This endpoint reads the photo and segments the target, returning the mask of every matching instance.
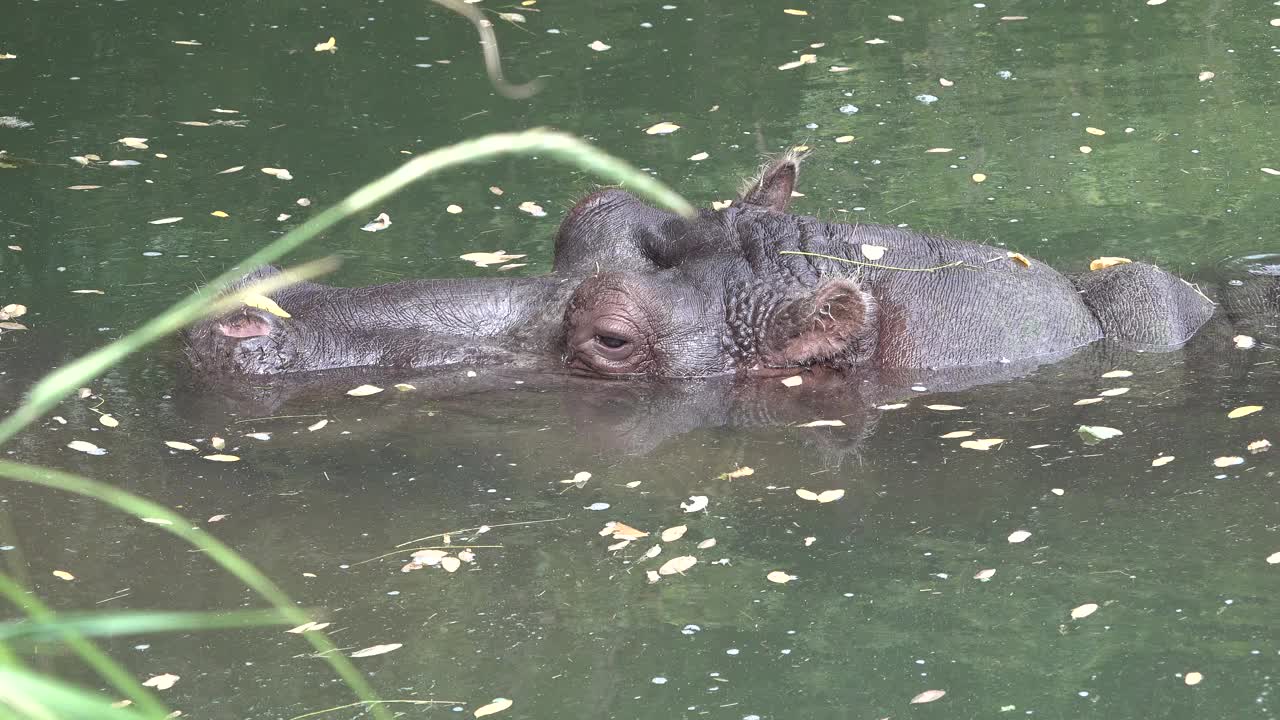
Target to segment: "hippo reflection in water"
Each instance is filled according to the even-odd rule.
[[[463,363],[535,369],[566,368],[592,377],[689,378],[730,374],[775,375],[805,368],[891,370],[983,367],[1038,358],[1052,359],[1104,338],[1150,349],[1179,346],[1212,316],[1215,304],[1188,283],[1153,266],[1135,262],[1071,276],[1006,250],[885,226],[836,224],[787,212],[801,159],[789,153],[766,165],[731,206],[687,219],[648,206],[624,191],[609,188],[587,196],[570,211],[557,233],[553,272],[542,277],[490,279],[427,279],[361,288],[338,288],[304,281],[272,293],[272,299],[292,316],[286,319],[248,305],[185,331],[186,353],[197,376],[270,375],[356,367],[418,369]],[[240,280],[240,288],[278,270],[264,267]]]

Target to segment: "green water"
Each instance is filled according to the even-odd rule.
[[[497,696],[515,701],[500,717],[717,718],[1275,718],[1280,680],[1280,566],[1265,562],[1280,546],[1275,452],[1247,453],[1250,441],[1275,437],[1275,337],[1248,353],[1209,333],[1173,355],[1090,354],[1009,381],[941,394],[900,392],[905,409],[852,412],[818,388],[740,398],[719,384],[585,390],[487,369],[420,380],[421,391],[353,399],[330,387],[263,404],[238,404],[184,390],[174,343],[152,347],[95,382],[91,399],[73,399],[3,449],[5,457],[80,472],[175,506],[245,554],[325,620],[343,649],[401,642],[393,653],[355,660],[384,698],[455,701],[433,707],[397,706],[407,716],[465,716]],[[0,127],[0,149],[35,164],[0,171],[0,304],[25,303],[27,331],[0,334],[0,410],[8,410],[41,373],[125,332],[288,228],[414,153],[484,133],[546,125],[580,134],[667,181],[700,205],[730,197],[764,154],[803,144],[813,147],[794,209],[834,220],[896,223],[1008,247],[1073,271],[1100,255],[1123,255],[1210,280],[1213,268],[1277,250],[1279,163],[1280,6],[1263,2],[996,3],[686,2],[628,4],[541,0],[518,26],[495,18],[509,77],[547,83],[531,101],[508,101],[489,89],[469,25],[425,3],[5,2],[1,14],[0,111],[33,127]],[[294,259],[341,255],[332,283],[359,284],[422,276],[491,276],[456,257],[480,249],[528,255],[513,275],[545,272],[558,219],[593,180],[548,161],[522,159],[463,169],[405,192],[320,238]],[[13,485],[0,490],[0,564],[57,609],[222,609],[262,605],[239,584],[163,532],[92,502]],[[163,698],[191,718],[286,718],[351,700],[303,640],[275,629],[123,638],[106,644],[140,680],[166,672],[182,678]],[[453,575],[435,567],[401,574],[404,555],[357,565],[416,538],[447,532],[477,555]],[[613,519],[653,534],[617,552],[597,531]],[[217,465],[162,443],[193,442],[207,455],[215,435],[242,461]],[[982,453],[937,436],[965,428],[1006,443]],[[649,585],[644,572],[683,554],[699,558],[690,570]],[[73,661],[42,651],[37,666],[98,687]],[[1113,426],[1126,434],[1089,447],[1073,431],[1081,424]],[[795,489],[846,491],[835,503],[805,502]],[[136,167],[79,166],[71,156],[139,161]],[[359,228],[381,210],[394,224],[374,235]],[[794,424],[836,415],[845,428],[795,428]],[[1073,402],[1119,386],[1130,391],[1084,407]],[[109,451],[92,457],[64,447],[76,438]],[[661,120],[682,126],[670,136],[642,132]],[[709,498],[705,512],[681,511],[691,494]],[[1265,411],[1232,421],[1226,412],[1249,403]],[[926,689],[947,691],[932,704],[907,704]],[[657,533],[683,523],[688,535],[663,543]],[[121,420],[114,430],[99,425],[94,407]],[[594,474],[582,488],[561,483],[581,470]],[[121,137],[148,138],[146,151],[120,146]],[[516,208],[528,200],[546,208],[540,219]],[[1100,609],[1073,621],[1070,610],[1089,602]],[[288,168],[289,182],[261,173],[261,167]],[[1100,379],[1113,367],[1134,370],[1128,379]],[[1214,468],[1220,456],[1242,456],[1243,464]],[[784,585],[765,579],[774,570],[797,577]],[[816,62],[778,71],[807,52]],[[334,35],[336,53],[313,51]],[[742,465],[754,475],[720,479]]]

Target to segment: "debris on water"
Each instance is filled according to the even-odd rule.
[[[1003,443],[1005,439],[999,438],[989,438],[985,439],[963,441],[960,445],[962,448],[981,451],[986,451]]]
[[[996,77],[1007,80],[1013,78],[1013,72],[1006,70],[1000,70],[995,73]]]
[[[985,582],[990,580],[996,573],[996,569],[984,569],[977,572],[973,577],[978,580]]]
[[[1087,444],[1094,444],[1123,435],[1123,432],[1114,428],[1103,426],[1098,426],[1080,425],[1077,432]]]
[[[1249,349],[1254,347],[1256,343],[1255,339],[1253,337],[1246,335],[1237,335],[1232,338],[1236,348],[1241,349]]]
[[[281,180],[291,180],[294,178],[287,169],[281,168],[264,167],[260,170],[266,174],[271,175]]]
[[[971,436],[975,434],[975,431],[969,430],[962,430],[956,431],[949,432],[940,436],[940,439],[957,439]]]
[[[1151,467],[1160,467],[1174,461],[1176,456],[1170,455],[1163,455],[1151,460]]]
[[[1270,440],[1265,439],[1259,439],[1249,443],[1246,449],[1252,454],[1256,454],[1268,450],[1271,446]]]
[[[687,624],[681,629],[681,633],[685,635],[692,635],[697,633],[701,631],[701,627],[695,624]]]
[[[384,230],[393,223],[386,212],[379,214],[375,219],[362,226],[361,230],[368,232],[376,232]]]
[[[791,575],[783,571],[775,571],[770,572],[766,575],[766,579],[774,583],[781,584],[785,584],[796,578],[798,576]]]
[[[651,135],[663,135],[673,133],[682,127],[674,123],[663,121],[648,127],[645,131],[645,133]]]
[[[1263,406],[1254,405],[1245,406],[1239,407],[1230,411],[1227,416],[1230,419],[1236,419],[1250,415],[1263,410]]]
[[[108,454],[108,451],[90,442],[78,440],[74,440],[66,444],[68,448],[91,455],[99,456]]]
[[[679,507],[687,513],[692,513],[701,511],[707,508],[709,501],[708,496],[702,495],[694,495],[689,497],[688,502],[681,502]]]
[[[1018,530],[1011,533],[1007,538],[1008,542],[1016,544],[1021,543],[1031,537],[1031,532],[1023,530]]]
[[[547,214],[541,206],[531,201],[523,201],[518,207],[518,209],[535,217],[545,217]]]
[[[916,704],[929,703],[937,700],[943,697],[947,693],[943,690],[938,690],[927,690],[914,696],[909,702],[909,704]]]
[[[820,503],[829,503],[841,499],[845,494],[845,490],[841,489],[836,489],[828,490],[818,493],[802,488],[798,488],[795,492],[797,496],[803,499]]]
[[[0,128],[23,129],[34,127],[34,123],[22,119],[16,116],[0,116]]]
[[[915,99],[920,102],[927,105],[938,101],[939,97],[929,94],[920,94],[916,96],[915,95]]]
[[[589,44],[588,47],[593,50],[597,52],[603,52],[609,50],[613,46],[603,43],[602,41],[596,40]]]
[[[857,106],[850,104],[846,104],[839,107],[838,111],[843,114],[850,115],[855,114],[859,112],[859,108]]]
[[[513,701],[506,698],[495,698],[492,702],[475,710],[473,714],[475,718],[478,718],[504,711],[513,705]]]
[[[527,257],[524,255],[511,255],[507,254],[502,250],[490,252],[477,252],[464,254],[459,258],[475,264],[478,267],[486,267],[490,265],[505,263],[511,260]]]
[[[1241,457],[1237,456],[1222,456],[1214,459],[1213,464],[1216,467],[1223,468],[1243,464],[1245,460]]]
[[[697,560],[695,556],[678,556],[670,559],[659,568],[658,573],[660,575],[682,574],[696,564]]]
[[[1072,609],[1070,613],[1071,619],[1082,619],[1091,615],[1098,610],[1099,606],[1095,603],[1086,603]]]
[[[585,509],[595,511],[600,511],[609,509],[612,506],[606,502],[597,502],[583,508]]]

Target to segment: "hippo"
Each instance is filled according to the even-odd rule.
[[[186,356],[197,375],[258,376],[348,368],[420,369],[465,364],[549,370],[602,378],[701,378],[726,375],[771,377],[803,369],[876,370],[971,368],[1062,357],[1103,338],[1141,349],[1170,349],[1185,343],[1215,313],[1215,303],[1191,284],[1153,265],[1131,261],[1068,276],[1035,259],[1002,249],[884,225],[832,223],[788,212],[803,157],[789,152],[765,164],[728,207],[685,218],[647,205],[622,189],[606,188],[586,196],[569,211],[556,234],[552,272],[535,278],[423,279],[353,289],[302,281],[270,294],[289,318],[249,305],[191,326],[183,334]],[[227,292],[234,293],[281,270],[270,267],[253,270]]]

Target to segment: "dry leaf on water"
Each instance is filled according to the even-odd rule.
[[[1088,603],[1075,607],[1070,612],[1071,619],[1082,619],[1091,615],[1098,610],[1099,606],[1095,603]]]
[[[795,427],[803,428],[826,427],[844,427],[845,423],[841,420],[816,420],[806,423],[798,425]]]
[[[681,502],[680,506],[686,513],[690,513],[702,511],[708,506],[709,502],[708,496],[698,495],[691,496],[687,502]]]
[[[1203,679],[1202,673],[1194,671],[1190,671],[1184,677],[1184,683],[1188,686],[1194,686],[1199,684]]]
[[[982,581],[986,581],[993,577],[996,573],[996,569],[984,569],[977,572],[973,577],[978,580]]]
[[[357,658],[367,657],[389,653],[402,647],[402,643],[391,643],[372,646],[354,652],[348,657]]]
[[[150,678],[141,684],[145,687],[152,687],[158,690],[165,690],[171,688],[181,677],[167,672],[165,674],[154,676]]]
[[[203,456],[203,459],[216,462],[235,462],[241,459],[237,456],[228,454],[213,454],[211,455]]]
[[[845,489],[837,489],[827,490],[820,493],[815,493],[806,489],[797,489],[796,494],[803,499],[823,503],[829,503],[841,499],[845,494]]]
[[[766,575],[766,579],[773,583],[783,584],[787,583],[796,578],[796,576],[791,575],[783,571],[772,571]]]
[[[1176,456],[1166,455],[1155,458],[1151,462],[1151,467],[1160,467],[1174,461]]]
[[[345,394],[356,397],[361,397],[368,396],[383,392],[383,388],[367,384],[362,385],[347,391]]]
[[[693,556],[681,556],[672,558],[663,564],[658,571],[659,575],[682,574],[697,563],[697,559]]]
[[[927,690],[913,697],[909,702],[911,704],[919,704],[933,702],[943,697],[947,693],[943,690]]]
[[[684,536],[688,529],[686,525],[679,525],[663,530],[660,536],[664,542],[673,542]]]
[[[1243,406],[1230,411],[1227,416],[1230,419],[1235,419],[1247,416],[1263,410],[1263,406],[1255,405],[1250,405],[1248,406]]]
[[[294,634],[301,634],[310,631],[318,631],[327,627],[331,624],[327,622],[320,622],[311,621],[285,631]]]
[[[663,135],[673,133],[682,127],[674,123],[664,121],[653,125],[646,129],[644,133],[651,135]]]
[[[474,713],[474,717],[479,718],[501,712],[509,708],[513,705],[513,701],[506,698],[495,698],[492,702],[477,709]]]
[[[999,438],[985,438],[987,439],[970,440],[964,441],[959,445],[963,448],[982,451],[989,450],[994,447],[1003,443],[1005,439]]]
[[[961,430],[959,431],[952,431],[940,436],[940,439],[955,439],[967,437],[974,435],[976,431],[968,430]]]
[[[1021,530],[1017,530],[1010,534],[1007,539],[1009,543],[1020,543],[1031,537],[1031,533],[1029,531]]]
[[[165,441],[165,445],[173,449],[188,451],[198,451],[197,447],[188,443],[177,441]]]
[[[527,257],[524,255],[508,255],[502,250],[491,252],[480,252],[468,253],[460,256],[460,259],[473,263],[478,267],[486,267],[490,265],[505,263],[511,260]]]
[[[62,570],[54,570],[51,574],[60,579],[67,581],[71,581],[75,579],[74,575],[66,571]]]

